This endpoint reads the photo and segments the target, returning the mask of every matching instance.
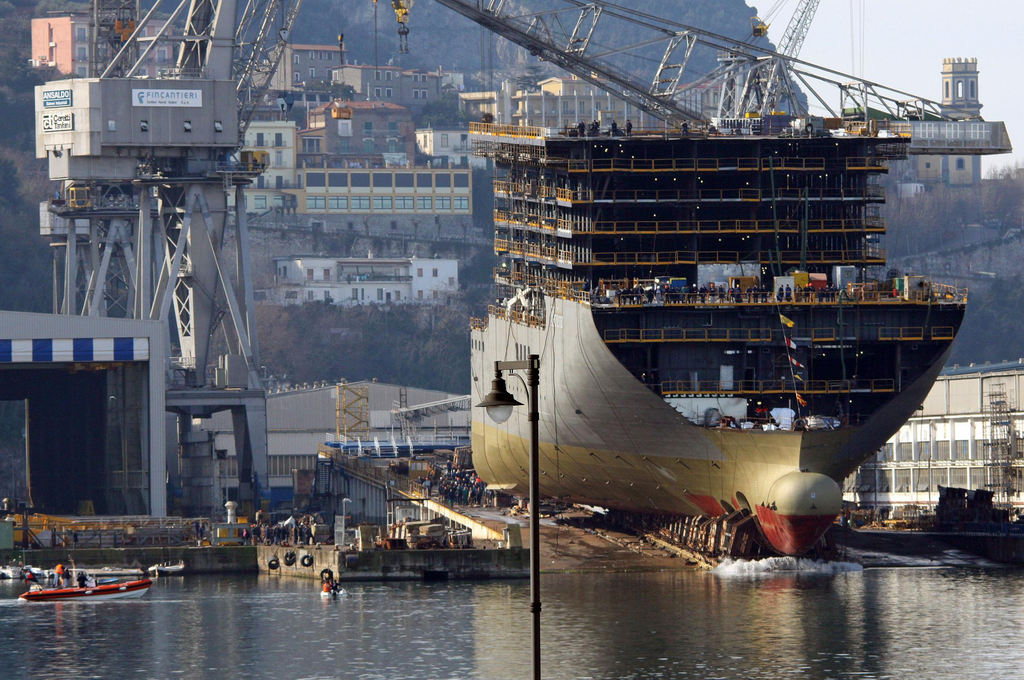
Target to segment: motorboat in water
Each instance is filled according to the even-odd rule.
[[[103,579],[99,581],[92,580],[91,584],[84,587],[46,588],[34,583],[28,591],[20,595],[20,599],[31,602],[39,602],[77,600],[96,601],[135,598],[142,597],[152,584],[152,580],[148,578],[143,578],[138,580],[122,582],[110,579]]]
[[[184,565],[183,560],[176,563],[167,563],[150,566],[148,569],[149,574],[157,576],[183,575],[184,569]]]

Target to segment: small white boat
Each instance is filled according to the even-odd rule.
[[[24,575],[26,570],[30,570],[36,575],[38,579],[43,580],[49,577],[49,572],[45,570],[40,569],[30,566],[6,566],[0,568],[0,580],[24,580]]]
[[[135,568],[111,566],[87,568],[90,573],[95,574],[97,578],[114,577],[129,577],[144,578],[147,574],[142,568]]]
[[[166,563],[152,566],[148,568],[149,574],[158,576],[183,575],[184,569],[184,565],[183,560],[176,563]]]
[[[93,586],[64,588],[45,588],[35,584],[31,586],[29,591],[21,594],[20,599],[30,602],[64,601],[71,600],[96,601],[142,597],[153,583],[148,577],[134,581],[109,583],[99,583]]]

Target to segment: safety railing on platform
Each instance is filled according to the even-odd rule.
[[[833,251],[811,251],[804,253],[800,251],[761,251],[751,254],[734,251],[669,251],[647,252],[594,252],[591,264],[596,266],[627,265],[696,264],[733,264],[754,259],[761,264],[769,264],[778,261],[788,264],[809,263],[822,263],[831,264],[873,262],[885,263],[885,253],[880,249]]]
[[[611,344],[655,342],[772,342],[773,332],[769,329],[705,328],[656,328],[654,329],[609,329],[604,332],[604,342]]]
[[[500,124],[494,124],[470,122],[470,134],[476,134],[517,138],[542,139],[547,136],[545,128],[529,126]]]
[[[566,224],[564,228],[570,228],[575,232],[599,235],[644,234],[677,234],[706,233],[710,234],[781,233],[802,233],[803,223],[799,220],[741,220],[679,220],[677,221],[599,221],[587,224],[588,228]],[[859,219],[817,219],[807,221],[807,231],[811,233],[884,231],[885,227],[884,219],[876,217]],[[559,226],[561,229],[563,220],[559,220]]]
[[[945,301],[944,298],[933,296],[929,298],[926,291],[909,297],[890,291],[847,290],[842,292],[832,289],[822,289],[809,292],[799,291],[786,294],[766,290],[731,292],[727,289],[717,289],[694,293],[671,289],[666,292],[650,291],[634,292],[627,282],[617,282],[602,279],[593,297],[595,307],[632,308],[651,306],[684,306],[688,307],[734,305],[788,306],[833,305],[861,305],[866,304],[889,305],[926,304]],[[943,337],[953,333],[952,327],[945,327],[932,339],[950,339]],[[956,301],[963,301],[967,297],[961,297]]]
[[[666,381],[652,385],[663,395],[722,394],[773,394],[798,392],[802,395],[817,394],[836,394],[856,392],[887,393],[895,391],[895,381],[891,379],[833,380],[814,380],[800,381],[788,380],[738,381]]]

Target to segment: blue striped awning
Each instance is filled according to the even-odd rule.
[[[120,338],[32,339],[19,340],[0,339],[0,363],[88,362],[122,362],[145,361],[149,359],[149,338]]]

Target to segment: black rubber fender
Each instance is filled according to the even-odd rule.
[[[314,559],[312,555],[307,553],[302,556],[300,562],[303,567],[312,567],[314,563]]]
[[[296,554],[292,551],[287,551],[284,556],[284,562],[286,566],[293,566],[296,562]]]
[[[333,571],[329,568],[324,568],[320,573],[321,583],[330,581],[333,582]]]
[[[270,570],[277,570],[280,566],[280,562],[277,557],[273,557],[268,561],[267,565]]]

